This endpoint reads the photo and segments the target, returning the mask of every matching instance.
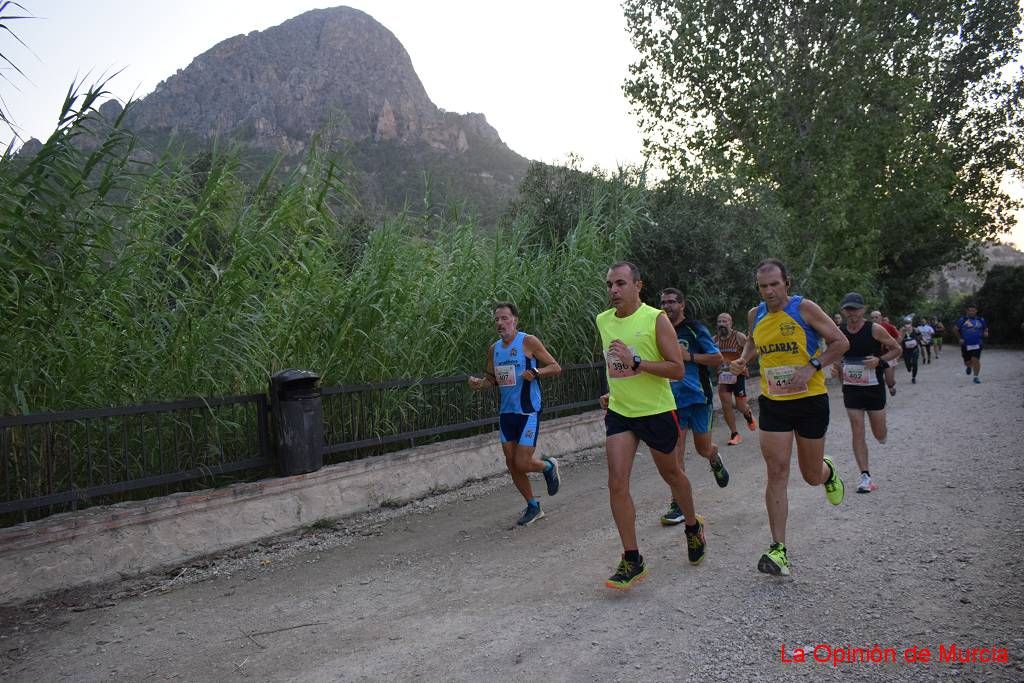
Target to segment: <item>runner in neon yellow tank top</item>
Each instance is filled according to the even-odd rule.
[[[793,442],[795,437],[799,467],[804,480],[812,486],[824,485],[827,499],[836,506],[843,501],[844,487],[831,460],[824,455],[825,435],[828,426],[829,404],[821,368],[840,359],[849,347],[849,342],[829,316],[813,301],[789,294],[790,280],[785,265],[775,259],[768,259],[757,266],[756,281],[763,303],[748,312],[749,335],[740,357],[730,363],[733,374],[741,374],[755,357],[759,357],[762,377],[762,393],[759,399],[759,439],[767,473],[765,499],[772,539],[771,547],[759,558],[758,571],[775,575],[788,575],[790,571],[785,539],[788,513],[788,484]],[[827,345],[824,354],[816,355],[819,339],[823,337]]]
[[[638,548],[635,521],[635,509],[629,488],[632,466],[640,440],[647,444],[660,475],[669,486],[684,515],[688,558],[693,565],[699,563],[706,554],[702,520],[696,515],[691,485],[676,456],[680,432],[674,413],[675,401],[668,380],[681,380],[685,373],[681,350],[674,328],[664,313],[640,302],[640,293],[643,286],[638,269],[632,263],[620,262],[609,268],[606,284],[612,308],[598,315],[596,320],[605,356],[609,392],[599,400],[605,410],[606,444],[610,504],[624,552],[615,572],[604,584],[612,589],[626,590],[647,575],[647,568]]]

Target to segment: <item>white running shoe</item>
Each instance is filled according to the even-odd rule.
[[[857,493],[869,493],[876,488],[871,479],[870,475],[861,472],[859,484],[856,490]]]

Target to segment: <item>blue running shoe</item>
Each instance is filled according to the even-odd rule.
[[[545,513],[541,509],[539,504],[535,506],[528,504],[517,522],[517,526],[527,526],[544,517]]]
[[[550,468],[542,473],[546,482],[548,495],[553,496],[558,493],[560,486],[559,466],[558,461],[554,458],[544,458],[545,461],[551,464]]]

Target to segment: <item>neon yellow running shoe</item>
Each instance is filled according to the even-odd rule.
[[[785,546],[780,543],[773,543],[770,547],[761,557],[758,561],[757,568],[760,572],[771,575],[782,576],[786,576],[790,575],[790,565]]]
[[[824,457],[824,462],[829,466],[831,473],[830,477],[824,484],[827,499],[832,505],[840,505],[844,499],[845,489],[844,483],[838,475],[831,458]]]
[[[627,561],[624,555],[619,563],[615,573],[605,582],[605,586],[617,590],[627,590],[637,583],[645,579],[648,573],[647,567],[642,557],[637,563]]]

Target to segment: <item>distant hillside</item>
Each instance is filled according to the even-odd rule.
[[[160,148],[173,138],[195,150],[207,149],[215,138],[241,143],[256,161],[283,152],[290,164],[300,160],[315,133],[325,132],[332,148],[340,153],[356,171],[358,190],[365,202],[393,209],[406,205],[422,209],[429,184],[432,204],[465,203],[487,220],[493,220],[515,192],[530,162],[508,148],[483,114],[456,114],[439,109],[429,98],[404,47],[392,33],[366,13],[344,6],[310,11],[271,28],[229,38],[195,58],[189,66],[159,84],[154,92],[137,102],[126,117],[127,126],[137,132],[151,147]],[[107,118],[120,112],[108,106],[103,113]]]
[[[983,252],[986,258],[986,264],[984,271],[980,273],[967,263],[949,264],[937,275],[933,279],[932,284],[927,291],[927,295],[932,298],[938,298],[945,293],[951,296],[970,294],[978,290],[984,282],[984,273],[996,265],[1024,266],[1024,253],[1011,246],[1003,244],[992,244],[984,247]]]

